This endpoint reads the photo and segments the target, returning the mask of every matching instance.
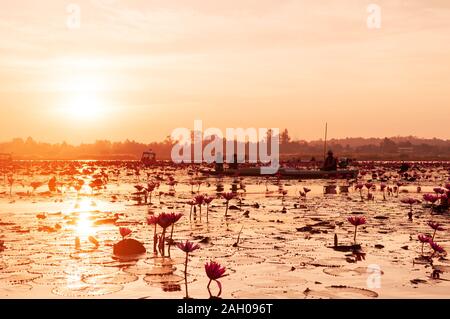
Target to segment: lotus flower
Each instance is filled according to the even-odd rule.
[[[439,254],[444,254],[446,252],[443,247],[442,247],[438,244],[433,241],[429,241],[430,245],[434,252],[433,253],[432,258],[436,253]]]
[[[421,234],[419,234],[418,237],[419,240],[422,244],[422,248],[421,253],[423,257],[424,254],[424,244],[427,243],[431,242],[432,240],[432,238],[427,235]]]
[[[189,217],[190,221],[192,218],[192,214],[193,208],[196,204],[195,200],[191,200],[186,203],[189,205],[190,205],[190,219]]]
[[[120,228],[119,229],[120,234],[124,240],[127,236],[131,235],[132,232],[133,231],[128,228],[122,227]]]
[[[209,222],[209,206],[212,202],[214,199],[214,197],[205,196],[204,201],[207,207],[207,222]]]
[[[183,216],[183,214],[181,213],[171,213],[170,212],[169,217],[171,220],[172,225],[177,223]]]
[[[194,198],[195,203],[199,206],[200,216],[200,220],[201,222],[202,214],[202,206],[205,202],[205,196],[203,195],[198,195]]]
[[[433,230],[437,231],[441,231],[445,230],[442,226],[442,225],[436,222],[430,221],[429,220],[428,224]]]
[[[154,215],[151,215],[147,217],[147,224],[149,225],[153,225],[154,227],[154,233],[153,240],[154,246],[153,244],[153,249],[155,256],[157,253],[157,246],[158,238],[157,233],[158,217]]]
[[[364,217],[350,217],[347,219],[354,227],[355,225],[354,240],[355,245],[356,245],[356,241],[357,231],[358,226],[366,224],[366,218]]]
[[[413,198],[405,198],[401,200],[402,203],[407,204],[412,206],[413,205],[418,203],[418,200],[417,200]]]
[[[226,276],[225,274],[227,269],[216,262],[212,261],[210,263],[206,263],[205,266],[205,270],[207,275],[210,280],[207,288],[210,294],[211,297],[212,295],[210,289],[210,288],[212,281],[216,282],[219,288],[219,293],[216,297],[220,297],[222,293],[222,286],[220,282],[218,280]]]
[[[152,202],[152,194],[155,189],[157,185],[155,183],[151,182],[147,184],[147,186],[146,190],[148,193],[150,197],[149,200],[149,204],[153,203]]]
[[[147,215],[146,221],[147,219],[147,224],[150,225],[157,225],[158,223],[158,217],[154,215],[149,215],[148,217]]]
[[[187,241],[183,243],[183,242],[177,244],[177,247],[182,251],[188,254],[193,252],[196,250],[200,249],[200,246],[197,244],[192,243],[192,242]]]
[[[366,224],[366,221],[365,217],[349,217],[348,220],[353,226],[359,226],[361,225]]]
[[[189,253],[191,253],[198,249],[200,249],[200,246],[191,242],[187,241],[184,243],[182,242],[177,244],[177,247],[184,252],[185,252],[186,256],[185,261],[185,271],[184,269],[185,281],[186,299],[190,298],[189,297],[188,292],[187,271],[189,259]]]
[[[355,189],[358,190],[359,190],[361,199],[362,201],[364,200],[363,195],[363,191],[364,185],[363,183],[359,183],[355,185]]]
[[[161,213],[158,217],[158,224],[161,228],[166,229],[172,225],[173,221],[173,216],[170,215],[172,214],[165,213]]]
[[[214,199],[214,197],[205,196],[204,200],[205,204],[210,204]]]
[[[442,225],[436,222],[430,221],[428,223],[429,228],[430,226],[434,231],[432,238],[433,242],[435,238],[435,236],[437,231],[441,231],[445,230],[442,226]]]
[[[427,235],[421,234],[420,235],[419,233],[418,238],[421,243],[428,243],[433,239]]]
[[[158,225],[163,229],[162,233],[161,238],[159,241],[159,246],[161,255],[164,257],[165,255],[165,241],[167,228],[173,225],[174,217],[172,214],[165,213],[161,213],[158,217]]]
[[[226,208],[225,217],[228,217],[229,201],[233,199],[235,196],[235,194],[233,193],[225,193],[221,195],[223,196],[222,197],[226,200]]]
[[[436,195],[434,194],[430,194],[428,193],[423,195],[423,199],[427,202],[429,202],[433,204],[440,198]]]
[[[205,196],[203,195],[197,195],[197,197],[196,195],[194,199],[196,203],[196,204],[200,206],[204,204]]]
[[[405,198],[401,200],[402,203],[410,205],[410,212],[408,214],[410,220],[412,220],[413,214],[413,205],[419,203],[419,201],[413,198]]]

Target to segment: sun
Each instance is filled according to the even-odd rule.
[[[65,107],[65,113],[73,119],[84,120],[94,120],[99,118],[103,115],[105,111],[105,107],[103,103],[99,97],[95,93],[91,92],[79,92],[72,96]]]
[[[59,114],[64,117],[67,121],[76,122],[83,122],[96,121],[102,119],[106,114],[107,109],[105,97],[108,95],[108,79],[99,74],[87,73],[84,74],[80,73],[59,81],[57,86],[62,95],[62,99],[58,103]]]

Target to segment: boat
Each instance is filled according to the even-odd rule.
[[[303,170],[287,168],[280,168],[276,174],[269,175],[261,173],[261,168],[257,167],[253,167],[251,168],[229,169],[225,169],[224,171],[206,170],[201,170],[200,172],[205,175],[212,175],[235,176],[279,176],[283,178],[310,179],[353,179],[357,177],[360,171],[348,169],[344,170],[328,171],[316,170]]]

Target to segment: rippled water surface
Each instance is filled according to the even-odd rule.
[[[146,224],[146,215],[164,212],[182,212],[184,216],[175,227],[174,241],[189,240],[200,243],[201,249],[191,255],[188,270],[189,295],[193,298],[209,298],[204,264],[212,259],[226,267],[229,275],[222,279],[224,298],[448,298],[450,289],[450,262],[444,255],[433,259],[433,264],[420,259],[421,245],[416,238],[419,233],[433,233],[427,223],[431,220],[441,223],[446,230],[437,232],[435,240],[446,250],[450,249],[450,221],[448,212],[433,214],[430,207],[422,203],[413,206],[413,221],[408,219],[409,206],[401,203],[402,198],[411,197],[421,200],[424,193],[433,193],[433,188],[448,183],[448,170],[441,167],[427,167],[418,172],[420,178],[413,181],[404,181],[398,193],[387,194],[385,201],[379,187],[381,182],[375,177],[374,200],[367,200],[367,188],[361,193],[354,188],[353,181],[297,180],[278,180],[274,178],[224,178],[206,177],[186,169],[165,168],[136,170],[131,167],[87,163],[75,165],[60,164],[54,167],[37,163],[22,164],[13,171],[4,170],[0,183],[0,241],[4,241],[4,249],[0,254],[0,298],[183,298],[185,294],[184,271],[184,254],[173,246],[170,258],[153,256],[153,227]],[[131,237],[145,244],[148,253],[136,260],[119,260],[112,255],[113,245],[121,240],[118,227],[129,227],[133,232]],[[209,208],[209,222],[206,221],[206,206],[189,221],[191,207],[187,203],[198,192],[198,181],[200,193],[215,196],[221,192],[235,190],[239,196],[230,202],[229,218],[225,218],[225,200],[216,198]],[[346,221],[349,216],[366,216],[367,223],[359,228],[357,240],[362,246],[358,251],[333,249],[336,234],[340,246],[352,246],[354,227]],[[146,185],[148,180],[157,181],[161,184],[152,195],[152,205],[138,204],[135,185]],[[324,195],[324,185],[351,185],[348,194]],[[393,170],[384,169],[387,185],[392,187],[403,178]],[[56,190],[50,192],[47,183],[55,175],[57,180]],[[100,187],[89,188],[91,181],[101,178],[104,182]],[[76,178],[85,182],[78,192],[73,184]],[[305,186],[311,189],[306,198],[298,196]],[[440,279],[431,279],[431,273],[438,268]],[[97,248],[88,238],[93,236],[100,244]],[[32,182],[43,182],[35,190],[30,186]],[[8,183],[8,174],[13,174],[12,189]],[[359,177],[364,182],[372,178],[369,174]],[[424,253],[431,256],[431,248],[426,244]],[[169,185],[170,176],[176,181],[174,187]],[[77,248],[74,241],[78,237],[82,246]],[[282,190],[288,191],[283,199]],[[419,184],[422,192],[416,192]]]

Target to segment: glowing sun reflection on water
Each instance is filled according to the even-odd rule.
[[[85,239],[89,237],[90,236],[94,235],[95,231],[94,227],[93,226],[92,221],[90,218],[90,213],[86,212],[81,212],[78,218],[78,220],[76,226],[75,231],[78,237]]]

